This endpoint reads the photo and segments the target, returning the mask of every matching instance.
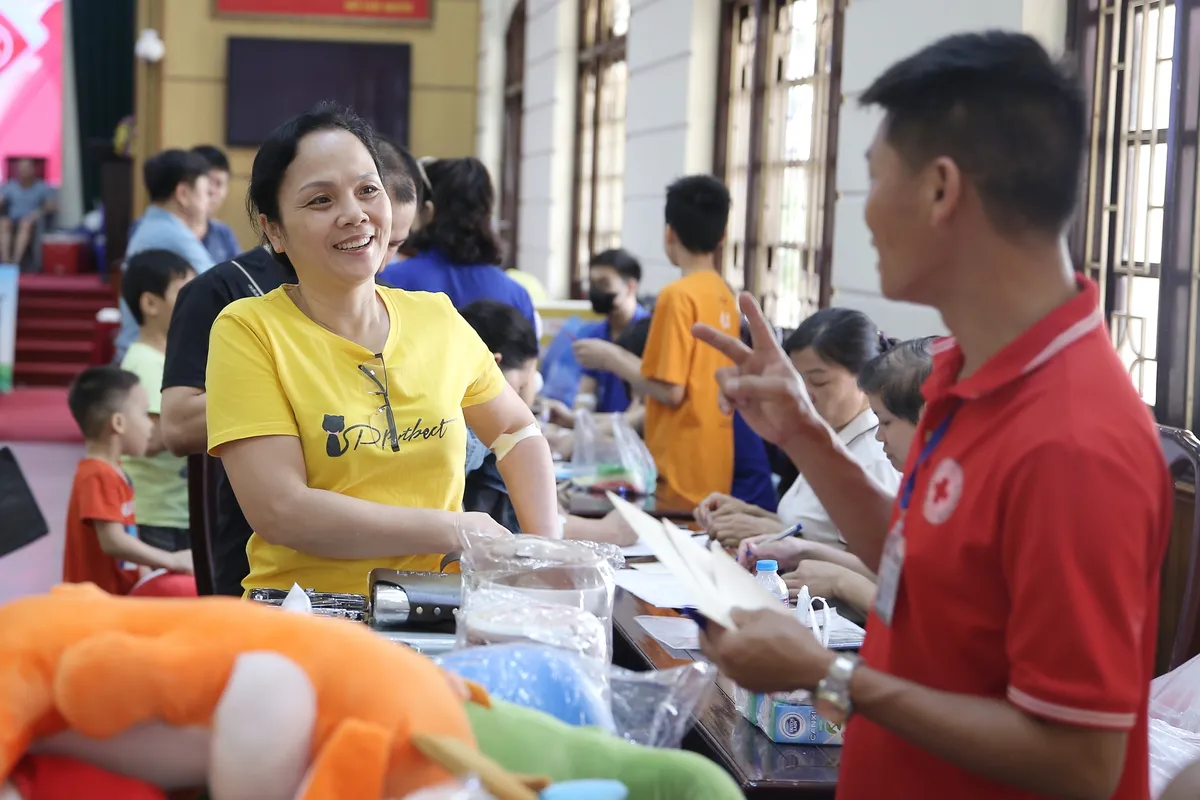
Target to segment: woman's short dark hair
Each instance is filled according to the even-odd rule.
[[[860,311],[842,307],[821,309],[804,320],[784,343],[784,350],[790,354],[811,348],[822,361],[840,366],[857,376],[868,362],[891,346],[892,341],[882,334],[872,320]]]
[[[292,118],[272,131],[260,147],[254,159],[247,196],[247,211],[253,225],[257,227],[259,214],[276,223],[280,222],[279,192],[287,171],[295,158],[299,143],[307,135],[326,130],[344,130],[358,138],[370,155],[382,179],[385,172],[380,163],[375,134],[370,125],[352,111],[332,103],[321,103],[309,111]],[[284,268],[290,277],[295,278],[294,267],[286,254],[272,250],[274,257]],[[262,233],[263,244],[269,244],[264,231]]]
[[[858,375],[859,386],[865,392],[879,397],[889,412],[916,425],[924,405],[924,398],[920,389],[932,370],[932,343],[938,337],[927,337],[902,342],[868,362]]]
[[[437,159],[426,166],[426,173],[432,187],[433,218],[412,235],[412,244],[419,251],[437,249],[452,265],[500,265],[503,260],[502,246],[493,228],[492,217],[494,194],[491,179],[485,166],[476,157]]]
[[[538,341],[532,323],[519,311],[509,304],[492,300],[480,300],[467,305],[460,313],[476,332],[490,351],[500,355],[500,367],[505,370],[522,368],[539,355]]]

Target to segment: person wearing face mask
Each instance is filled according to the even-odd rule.
[[[581,328],[575,347],[576,353],[587,352],[595,341],[616,342],[625,330],[638,321],[649,318],[649,312],[639,304],[637,296],[642,267],[634,256],[622,249],[612,249],[597,254],[592,258],[589,268],[589,298],[593,311],[606,319]],[[631,400],[626,383],[614,373],[597,369],[585,369],[582,375],[574,406],[602,413],[621,413],[629,408]]]
[[[899,487],[900,475],[892,465],[876,435],[880,420],[870,408],[868,396],[858,384],[858,376],[867,363],[892,345],[865,314],[848,308],[825,308],[808,317],[783,344],[821,417],[836,431],[842,443],[882,486],[893,492]],[[725,494],[715,493],[704,499],[696,509],[696,521],[725,546],[735,546],[744,539],[765,534],[776,534],[799,524],[801,538],[845,549],[844,541],[803,474],[799,475],[779,502],[777,515],[739,501]]]

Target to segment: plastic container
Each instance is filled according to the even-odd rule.
[[[755,580],[783,603],[785,608],[790,608],[788,587],[778,573],[778,563],[774,560],[759,560],[756,564],[756,571]]]

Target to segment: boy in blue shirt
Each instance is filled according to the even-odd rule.
[[[641,276],[641,265],[630,253],[621,249],[613,249],[599,253],[592,258],[589,268],[589,299],[594,312],[606,317],[603,321],[590,324],[579,330],[579,340],[593,339],[615,342],[628,327],[641,320],[649,318],[649,313],[638,303],[638,289]],[[584,369],[575,398],[575,408],[583,407],[602,413],[619,413],[628,409],[631,401],[625,382],[611,371]]]

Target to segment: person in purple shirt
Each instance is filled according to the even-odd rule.
[[[589,267],[589,299],[594,312],[606,318],[602,321],[589,324],[579,330],[577,339],[598,339],[614,343],[630,325],[651,315],[638,303],[638,288],[642,273],[641,266],[635,257],[623,249],[610,249],[597,254],[591,259]],[[625,383],[612,372],[584,369],[575,398],[575,407],[587,407],[602,413],[624,413],[631,401]]]
[[[401,262],[389,264],[378,275],[382,283],[405,290],[445,293],[456,308],[461,309],[478,300],[494,300],[513,306],[537,328],[537,321],[532,300],[526,290],[507,276],[499,266],[502,262],[502,246],[492,226],[494,191],[486,167],[476,158],[438,159],[427,164],[425,172],[432,190],[432,217],[409,239],[417,254]]]

